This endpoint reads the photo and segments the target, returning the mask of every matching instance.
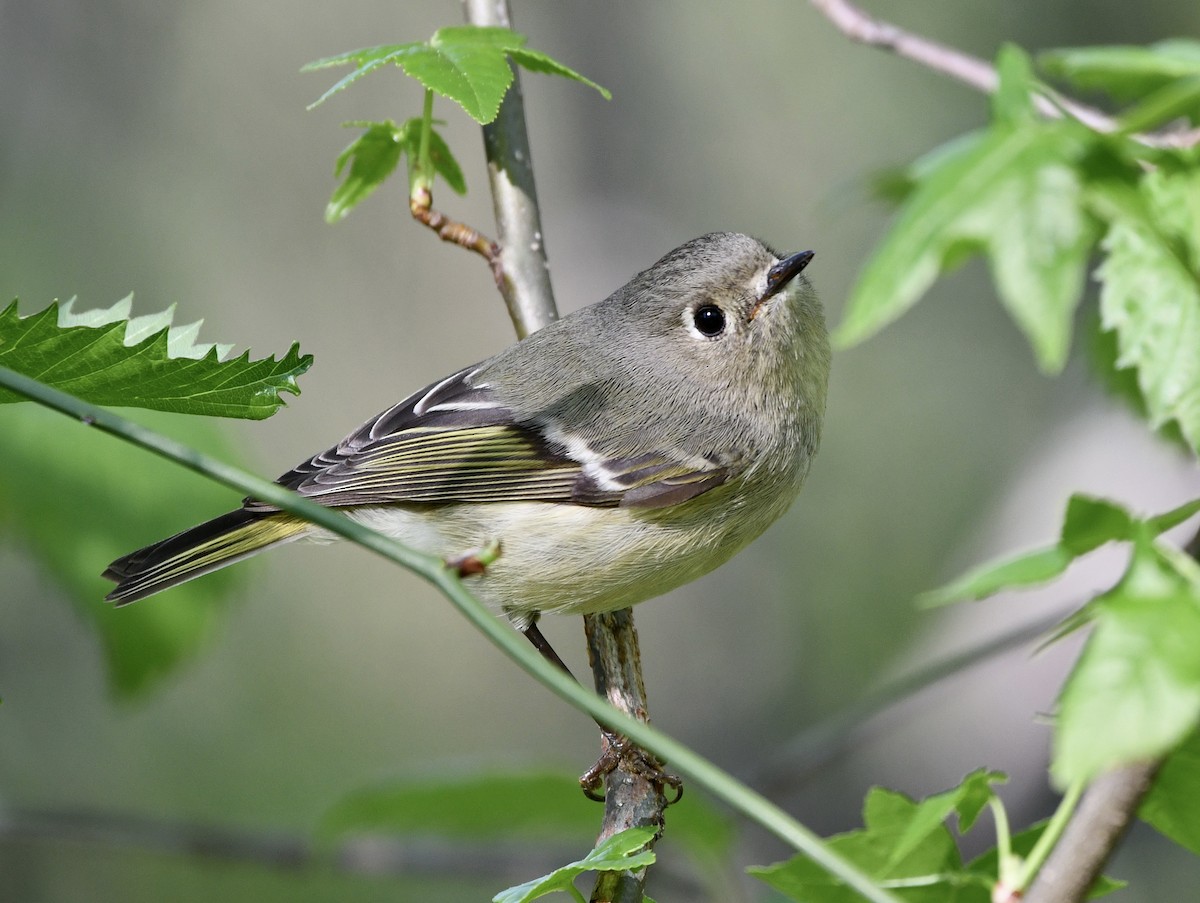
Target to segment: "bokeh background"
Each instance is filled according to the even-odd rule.
[[[1145,511],[1164,510],[1200,491],[1196,469],[1098,393],[1078,348],[1064,376],[1045,378],[995,300],[984,265],[973,263],[941,282],[914,312],[863,346],[836,354],[824,446],[799,504],[760,541],[716,574],[637,610],[654,721],[730,770],[754,781],[823,833],[857,826],[863,792],[877,782],[917,795],[950,786],[979,764],[1011,772],[1005,794],[1020,825],[1047,813],[1055,800],[1044,775],[1050,732],[1043,719],[1072,655],[1071,644],[1035,655],[1029,644],[959,675],[865,725],[834,756],[782,756],[799,734],[900,673],[1080,600],[1115,574],[1120,553],[1077,567],[1056,587],[945,613],[918,612],[912,598],[981,559],[1051,539],[1070,491],[1104,492]],[[57,297],[105,307],[134,290],[136,313],[177,305],[177,321],[205,320],[201,338],[279,354],[295,339],[317,360],[290,406],[268,422],[222,425],[228,454],[268,476],[281,472],[420,385],[502,348],[512,333],[485,266],[411,223],[399,179],[334,227],[321,219],[347,120],[419,115],[421,92],[397,71],[374,76],[309,113],[304,110],[338,75],[298,73],[303,62],[351,48],[421,38],[462,17],[450,0],[161,4],[145,0],[0,0],[0,292],[32,313]],[[421,582],[352,547],[289,547],[247,567],[198,656],[134,699],[113,697],[92,623],[73,609],[59,580],[9,534],[0,550],[0,812],[104,813],[302,835],[347,792],[399,775],[532,765],[578,773],[597,752],[591,724],[522,675]],[[815,248],[811,274],[835,325],[856,272],[885,228],[890,211],[870,196],[870,178],[987,119],[983,97],[881,52],[850,44],[806,4],[760,0],[724,5],[518,0],[515,23],[539,47],[612,89],[613,101],[562,80],[523,76],[547,245],[562,311],[599,299],[679,242],[714,228],[749,231],[784,249]],[[421,869],[394,879],[282,870],[23,833],[0,836],[0,901],[483,899],[534,871],[442,879]],[[989,58],[1005,40],[1034,50],[1074,44],[1146,42],[1200,30],[1196,3],[1053,0],[1037,3],[905,4],[901,24]],[[1200,877],[1196,860],[1140,828],[1111,871],[1134,882],[1121,901],[1176,899]],[[492,229],[478,129],[444,100],[436,108],[471,186],[466,199],[442,189],[435,202],[449,214]],[[564,659],[585,673],[580,620],[542,622]],[[168,497],[158,503],[174,530],[237,502],[232,493],[201,512]],[[744,830],[740,862],[771,862],[785,853],[772,839]],[[651,893],[663,900],[694,896],[686,876]],[[124,478],[135,486],[148,460],[131,449]],[[0,409],[0,453],[18,414]],[[78,443],[80,429],[64,421],[52,441]],[[29,477],[0,466],[0,487]]]

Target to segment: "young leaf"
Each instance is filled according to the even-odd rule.
[[[939,822],[930,824],[920,805],[902,794],[880,788],[872,788],[867,797],[864,810],[865,828],[829,838],[828,846],[859,866],[883,886],[910,903],[943,903],[949,899],[959,903],[989,903],[991,883],[985,878],[963,873],[961,858],[949,830]],[[751,867],[748,872],[766,883],[789,899],[809,903],[857,903],[862,897],[835,879],[805,856],[799,855],[786,861],[769,866]],[[946,807],[940,794],[932,805],[940,811]],[[905,849],[902,856],[895,855],[902,843]]]
[[[610,93],[568,67],[539,52],[524,48],[526,37],[504,28],[473,26],[458,26],[439,29],[429,41],[366,48],[315,61],[306,65],[302,71],[310,71],[339,65],[354,64],[358,67],[324,93],[309,110],[368,73],[388,63],[397,65],[426,88],[456,102],[481,125],[495,120],[501,102],[513,79],[509,58],[532,71],[563,76],[593,87],[608,100]]]
[[[1101,281],[1100,306],[1103,328],[1117,333],[1119,352],[1117,367],[1135,368],[1153,429],[1174,418],[1191,448],[1200,451],[1200,355],[1193,353],[1200,345],[1200,272],[1195,248],[1200,230],[1200,203],[1194,195],[1200,186],[1199,175],[1157,173],[1143,180],[1143,193],[1149,204],[1143,213],[1120,187],[1092,186],[1092,192],[1115,213],[1103,245],[1107,255],[1098,272]]]
[[[1200,42],[1187,39],[1173,39],[1146,46],[1101,46],[1057,49],[1039,55],[1039,63],[1046,73],[1060,77],[1085,90],[1103,90],[1119,100],[1132,100],[1140,98],[1174,80],[1200,74]]]
[[[57,303],[26,317],[18,317],[16,301],[0,313],[0,364],[96,404],[142,408],[173,412],[254,419],[266,419],[284,404],[280,392],[299,394],[296,378],[311,366],[312,355],[300,355],[296,344],[278,362],[274,357],[251,361],[248,352],[230,361],[220,360],[231,346],[197,345],[193,342],[200,322],[181,327],[171,325],[173,308],[158,314],[127,319],[131,302],[128,297],[109,309],[76,314],[70,301],[60,307]],[[12,392],[0,389],[0,404],[23,400]]]
[[[1074,557],[1060,546],[1053,546],[977,568],[943,587],[918,596],[918,605],[928,608],[938,607],[960,601],[977,601],[1004,590],[1029,587],[1055,579],[1067,569]]]
[[[1126,509],[1108,500],[1075,493],[1069,500],[1061,532],[1060,546],[1073,557],[1079,557],[1111,541],[1130,540],[1135,537],[1135,521]]]
[[[1129,568],[1118,585],[1092,604],[1096,626],[1061,694],[1052,773],[1062,786],[1089,779],[1114,766],[1164,755],[1195,727],[1200,716],[1200,604],[1200,574],[1195,563],[1144,540],[1137,541]]]
[[[1080,299],[1087,255],[1095,238],[1095,226],[1082,208],[1082,185],[1071,161],[1083,151],[1078,129],[1071,123],[1033,123],[995,126],[963,152],[945,156],[921,178],[880,247],[865,266],[848,302],[848,313],[836,336],[843,346],[862,341],[914,305],[939,275],[968,250],[987,249],[1002,301],[1026,333],[1044,370],[1057,371],[1065,363],[1074,308]]]
[[[1167,837],[1200,856],[1200,731],[1194,731],[1180,747],[1170,754],[1160,769],[1149,792],[1139,809],[1139,817]]]
[[[391,120],[380,122],[358,121],[344,124],[349,127],[361,127],[367,129],[338,156],[335,167],[335,177],[340,176],[349,162],[350,166],[343,183],[334,192],[325,211],[326,222],[333,223],[345,218],[351,210],[374,192],[393,172],[402,156],[408,157],[410,170],[419,153],[421,120],[415,117],[398,126]],[[443,137],[431,127],[430,134],[430,158],[435,170],[457,194],[465,194],[466,186],[461,170]]]
[[[225,614],[231,588],[246,575],[241,569],[228,569],[170,590],[171,599],[116,610],[99,602],[111,585],[99,575],[105,565],[119,555],[181,529],[180,512],[216,513],[237,503],[227,490],[152,456],[146,456],[37,405],[13,405],[0,409],[0,445],[6,465],[0,471],[0,534],[8,546],[24,550],[45,575],[45,583],[59,588],[84,620],[94,627],[103,648],[109,685],[118,696],[144,693],[196,653]],[[162,428],[193,446],[226,458],[233,457],[212,420],[146,412],[138,420]]]
[[[1152,130],[1180,117],[1186,117],[1193,123],[1200,119],[1200,74],[1170,82],[1143,98],[1132,108],[1122,114],[1119,121],[1121,134],[1126,134]]]
[[[572,893],[578,898],[578,892],[574,890],[573,883],[575,878],[587,871],[622,871],[643,868],[655,862],[655,852],[644,848],[655,838],[655,831],[647,828],[632,828],[608,838],[582,859],[563,866],[549,874],[501,892],[493,898],[494,903],[525,903],[557,891]]]

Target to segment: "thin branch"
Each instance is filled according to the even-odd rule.
[[[1025,898],[1025,903],[1077,903],[1084,900],[1133,820],[1161,764],[1159,760],[1121,767],[1101,776],[1089,786],[1062,837],[1043,866]]]
[[[497,280],[519,339],[557,319],[540,219],[519,74],[514,69],[514,80],[504,99],[497,119],[482,128],[500,245]],[[630,608],[616,612],[584,617],[596,691],[626,714],[644,723],[649,721],[636,629]],[[666,802],[661,791],[623,757],[606,778],[605,813],[599,837],[603,839],[633,825],[653,825],[661,830]],[[646,871],[633,872],[602,872],[593,890],[592,902],[642,900]],[[512,28],[508,0],[463,0],[465,16],[470,24]]]
[[[849,0],[810,0],[811,4],[848,38],[875,47],[887,50],[987,94],[995,94],[999,81],[997,71],[989,62],[869,15]],[[1056,92],[1050,92],[1047,96],[1037,95],[1033,100],[1038,111],[1049,118],[1061,118],[1064,112],[1098,132],[1111,133],[1120,129],[1117,120],[1100,110]],[[1159,132],[1130,135],[1132,139],[1150,147],[1163,148],[1188,148],[1200,143],[1200,128],[1192,129],[1167,129]]]

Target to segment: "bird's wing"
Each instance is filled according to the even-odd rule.
[[[327,506],[478,503],[510,501],[540,501],[599,506],[663,507],[680,503],[725,482],[734,471],[718,462],[666,451],[620,457],[597,454],[581,441],[559,442],[532,425],[519,422],[486,382],[474,382],[480,368],[467,368],[413,395],[372,419],[337,445],[281,476],[277,482]],[[254,511],[275,510],[270,506],[247,498],[245,508]]]

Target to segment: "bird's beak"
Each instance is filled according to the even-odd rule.
[[[801,251],[786,257],[771,267],[767,275],[765,288],[751,312],[750,319],[754,319],[770,299],[785,287],[798,275],[802,272],[814,256],[814,251]]]

